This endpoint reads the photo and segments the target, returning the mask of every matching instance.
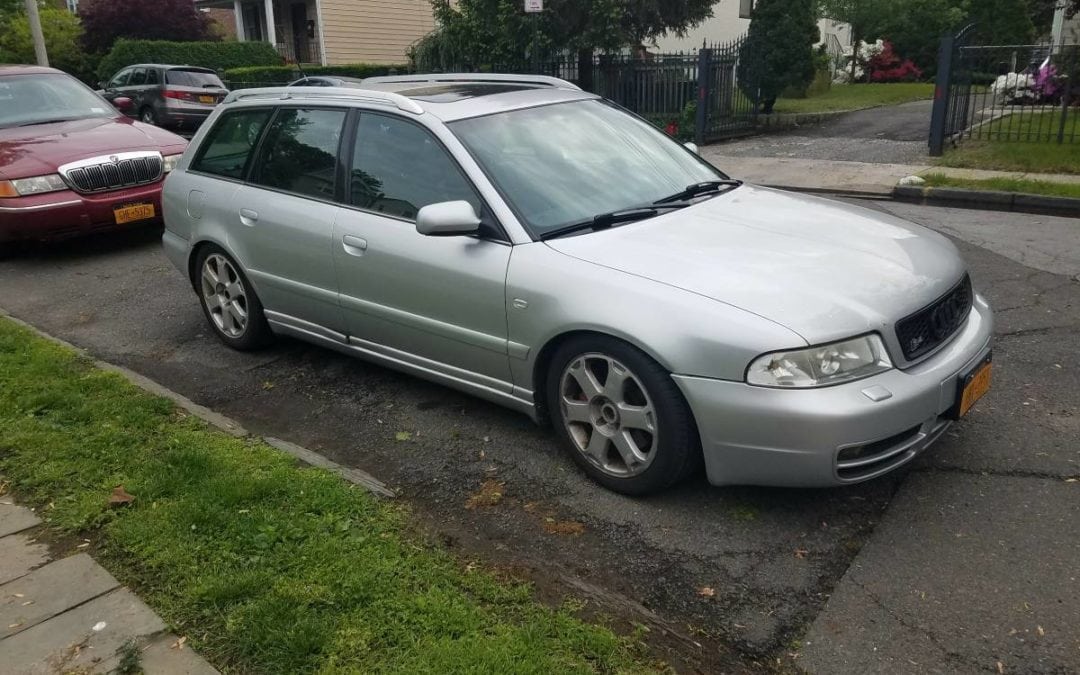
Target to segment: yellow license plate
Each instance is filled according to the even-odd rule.
[[[127,206],[115,208],[114,213],[116,224],[123,224],[136,221],[154,218],[156,213],[154,204],[136,204]]]
[[[965,415],[977,401],[989,391],[991,383],[992,367],[992,362],[987,362],[971,375],[966,384],[961,395],[958,414],[961,417]]]
[[[214,104],[217,99],[213,96],[199,96],[199,101],[204,104]]]

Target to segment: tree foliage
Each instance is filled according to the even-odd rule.
[[[740,62],[740,81],[744,90],[751,90],[759,96],[765,113],[770,113],[774,102],[783,90],[789,87],[803,88],[813,80],[815,71],[814,45],[819,39],[814,0],[758,0],[752,12],[750,26]]]
[[[546,0],[543,14],[525,14],[521,0],[461,0],[453,4],[447,0],[431,0],[439,28],[419,43],[412,56],[421,69],[440,68],[524,65],[536,54],[583,50],[609,51],[638,44],[667,32],[682,35],[689,28],[711,16],[713,0]]]
[[[968,0],[964,3],[967,14],[967,21],[976,23],[975,34],[980,43],[994,45],[1029,44],[1036,38],[1034,24],[1032,20],[1033,8],[1030,0]]]
[[[92,78],[92,65],[79,45],[83,30],[78,18],[66,10],[51,6],[42,6],[39,11],[41,23],[50,65],[88,81]],[[28,18],[25,12],[13,12],[5,15],[0,24],[0,63],[37,63],[31,35]]]
[[[867,39],[886,39],[891,43],[896,54],[902,58],[911,60],[918,66],[932,73],[935,68],[941,36],[955,32],[969,21],[967,6],[958,0],[904,0],[882,3],[880,15],[867,26]]]
[[[93,53],[107,52],[118,38],[185,41],[213,39],[209,18],[197,10],[191,0],[81,0],[78,12],[84,24],[84,46]]]

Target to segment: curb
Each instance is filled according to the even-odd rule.
[[[1080,217],[1080,198],[1060,197],[998,191],[987,191],[952,188],[927,188],[912,186],[896,186],[892,192],[892,198],[898,201],[927,205],[1026,213],[1071,217]]]
[[[351,483],[361,486],[379,498],[394,498],[398,495],[384,483],[361,469],[343,466],[313,451],[293,443],[272,437],[264,437],[251,433],[235,420],[200,405],[180,394],[128,368],[97,359],[86,350],[62,339],[51,335],[16,317],[0,307],[0,317],[7,319],[42,338],[71,350],[84,357],[90,359],[97,368],[120,375],[132,384],[150,394],[168,399],[185,411],[217,429],[237,438],[253,438],[290,455],[306,464],[331,471]]]

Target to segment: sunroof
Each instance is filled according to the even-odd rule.
[[[411,98],[432,103],[449,103],[470,98],[532,89],[537,88],[527,84],[517,83],[487,83],[464,82],[433,85],[399,90],[398,93]]]

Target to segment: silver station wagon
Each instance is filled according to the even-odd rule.
[[[990,387],[992,315],[954,246],[942,236],[897,218],[845,204],[739,183],[641,119],[564,81],[539,76],[439,75],[372,78],[355,87],[294,87],[233,92],[201,129],[164,186],[165,251],[194,289],[218,338],[236,349],[257,349],[277,334],[294,336],[469,392],[551,423],[576,463],[596,481],[621,493],[642,494],[664,489],[703,466],[713,485],[835,486],[870,479],[902,466],[931,444]]]

